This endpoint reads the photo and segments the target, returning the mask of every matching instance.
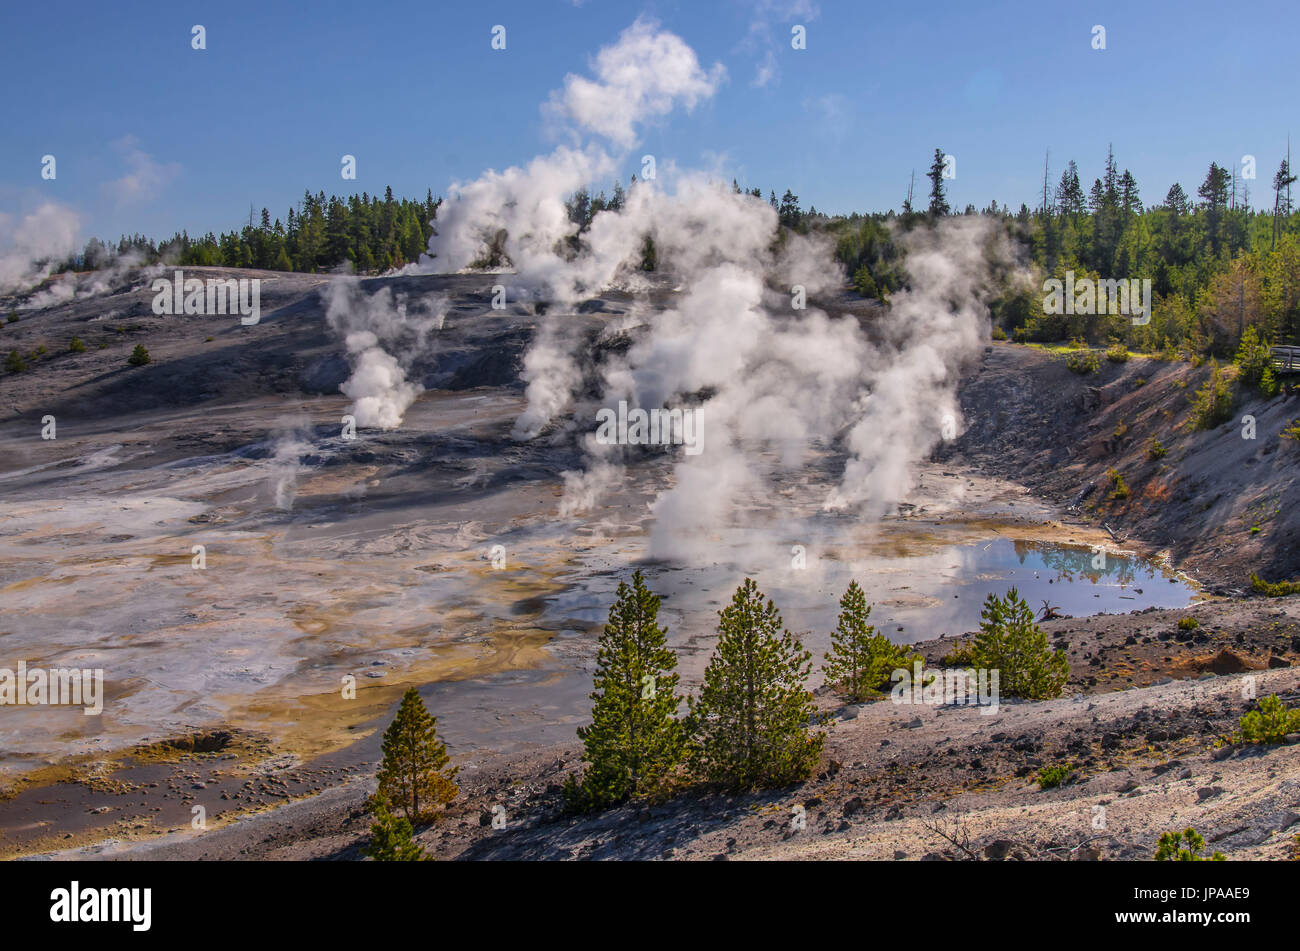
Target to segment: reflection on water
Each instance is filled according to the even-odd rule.
[[[893,640],[905,643],[977,630],[985,597],[1015,588],[1039,616],[1046,601],[1064,615],[1079,616],[1104,613],[1124,613],[1149,607],[1174,608],[1189,605],[1197,593],[1193,585],[1145,559],[1073,545],[998,537],[977,543],[936,546],[923,554],[855,559],[830,557],[810,560],[806,570],[793,571],[781,564],[752,565],[745,569],[723,564],[679,569],[650,566],[647,575],[653,590],[663,595],[671,630],[708,637],[716,626],[716,613],[747,574],[754,577],[762,591],[776,602],[789,629],[800,633],[817,658],[829,647],[829,633],[836,625],[839,598],[852,578],[860,582],[873,608],[870,621]],[[735,539],[735,551],[743,551],[743,540]]]
[[[988,594],[1002,594],[1013,586],[1040,616],[1047,603],[1064,615],[1080,616],[1103,613],[1125,613],[1150,607],[1182,607],[1190,604],[1197,591],[1193,585],[1143,558],[1046,541],[997,539],[984,543],[951,547],[936,555],[893,560],[889,582],[870,585],[881,601],[903,601],[894,608],[876,612],[881,621],[892,620],[905,627],[905,637],[892,630],[891,636],[909,642],[948,633],[960,633],[978,628],[982,605]],[[900,572],[908,575],[907,590],[931,596],[939,603],[911,606],[898,596],[899,585],[891,584]]]

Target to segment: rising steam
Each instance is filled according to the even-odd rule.
[[[777,242],[777,214],[765,201],[661,164],[664,179],[634,182],[621,209],[600,211],[581,235],[567,213],[566,196],[618,168],[636,142],[636,125],[708,99],[724,76],[720,66],[706,72],[685,42],[640,19],[594,60],[595,79],[569,76],[544,108],[571,128],[606,141],[567,144],[529,163],[452,186],[421,268],[456,271],[496,258],[514,268],[512,290],[553,304],[524,361],[528,405],[516,423],[514,437],[529,440],[557,427],[577,433],[588,460],[582,471],[565,473],[564,516],[592,507],[622,477],[625,447],[598,444],[592,434],[596,410],[624,401],[642,408],[691,405],[706,421],[703,453],[678,456],[671,485],[656,501],[652,556],[689,556],[698,538],[726,524],[739,501],[808,464],[813,455],[839,451],[847,456],[841,478],[824,499],[824,508],[881,516],[913,487],[915,468],[961,418],[955,396],[959,363],[976,353],[986,334],[990,258],[1003,253],[987,223],[975,218],[954,218],[907,235],[910,284],[867,329],[853,316],[835,317],[812,305],[795,309],[795,284],[808,295],[839,294],[845,280],[828,238],[787,233]],[[648,283],[637,267],[647,235],[657,250],[660,289],[672,282],[666,307],[637,306],[618,328],[634,341],[590,368],[587,342],[566,329],[564,314],[576,303],[615,286],[638,291]],[[594,373],[600,398],[583,398]]]
[[[23,291],[48,277],[52,269],[75,252],[80,222],[77,215],[69,209],[54,203],[46,203],[16,222],[6,214],[0,214],[0,293]]]
[[[420,383],[407,379],[414,361],[429,350],[430,336],[442,328],[446,310],[446,301],[438,296],[413,302],[396,299],[388,286],[368,297],[361,289],[356,278],[339,277],[326,289],[327,319],[332,329],[343,338],[351,365],[351,376],[340,387],[341,392],[353,400],[350,412],[360,427],[390,430],[399,426],[406,411],[422,391]]]

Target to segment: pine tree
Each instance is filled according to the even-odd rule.
[[[683,756],[683,730],[675,715],[680,702],[675,654],[667,646],[665,629],[658,624],[659,597],[649,591],[639,570],[633,576],[631,587],[621,582],[598,648],[591,725],[577,730],[584,743],[583,759],[589,764],[580,784],[572,782],[566,786],[567,799],[578,808],[592,808],[620,802],[628,798],[661,795],[667,788]]]
[[[790,228],[797,228],[803,216],[798,197],[791,192],[788,188],[782,197],[778,210],[779,221],[781,225]]]
[[[452,802],[460,792],[453,780],[459,767],[447,768],[448,758],[445,745],[437,736],[436,728],[437,718],[429,714],[417,690],[412,687],[405,692],[396,716],[384,735],[381,748],[383,757],[378,774],[378,794],[396,804],[412,823],[419,823],[426,812],[433,813],[433,808]]]
[[[693,744],[690,755],[693,772],[702,780],[738,790],[783,786],[806,778],[815,766],[825,740],[824,733],[808,731],[815,712],[814,700],[804,684],[811,667],[811,656],[785,627],[772,600],[764,601],[753,580],[747,578],[735,593],[731,605],[719,612],[719,640],[705,673],[699,700],[690,703],[690,722]]]
[[[1060,213],[1074,218],[1082,214],[1086,209],[1086,203],[1079,179],[1077,166],[1074,160],[1069,160],[1066,169],[1062,174],[1056,193],[1056,200]]]
[[[130,366],[142,366],[151,363],[151,358],[146,348],[141,344],[137,344],[127,361]]]
[[[10,373],[17,373],[25,371],[27,367],[25,362],[20,354],[17,350],[11,350],[8,355],[5,364],[6,371]]]
[[[937,217],[949,214],[950,208],[946,199],[945,188],[943,183],[944,161],[944,154],[941,148],[936,148],[933,162],[927,176],[931,182],[930,200],[928,211],[931,217]]]
[[[1213,255],[1218,255],[1222,241],[1222,224],[1227,201],[1228,183],[1228,171],[1212,162],[1206,178],[1198,190],[1198,196],[1205,200],[1205,206],[1207,213],[1207,231]]]
[[[1275,191],[1275,203],[1273,215],[1272,246],[1276,245],[1277,238],[1281,232],[1281,222],[1285,221],[1291,213],[1290,200],[1290,185],[1297,181],[1297,177],[1291,173],[1289,159],[1284,158],[1273,180]]]
[[[845,698],[853,702],[861,702],[889,685],[893,671],[900,668],[908,669],[917,655],[909,656],[901,646],[896,645],[867,622],[871,611],[861,587],[855,581],[851,581],[841,601],[837,627],[831,636],[832,650],[826,654],[823,670],[827,684],[839,688]]]
[[[388,800],[379,794],[370,801],[370,807],[375,820],[371,826],[371,840],[362,852],[375,861],[418,861],[426,859],[422,849],[414,840],[411,823],[407,818],[395,816],[390,812]]]
[[[1187,213],[1189,209],[1189,201],[1185,192],[1179,183],[1175,182],[1170,188],[1165,199],[1164,206],[1176,215],[1182,215]]]
[[[1125,216],[1126,227],[1129,216],[1141,213],[1142,209],[1138,186],[1135,178],[1129,170],[1125,169],[1120,179],[1120,206]]]
[[[987,597],[981,616],[980,633],[976,635],[973,647],[974,667],[999,671],[999,690],[1003,695],[1028,699],[1049,699],[1060,695],[1069,675],[1068,662],[1064,650],[1050,651],[1046,634],[1035,624],[1033,611],[1019,595],[1016,588],[1011,588],[1003,599],[991,594]]]

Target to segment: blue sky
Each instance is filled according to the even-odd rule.
[[[1069,157],[1078,160],[1085,185],[1101,173],[1108,141],[1137,178],[1146,204],[1158,202],[1175,179],[1193,194],[1211,160],[1237,166],[1246,153],[1259,160],[1251,203],[1262,206],[1296,114],[1295,39],[1300,20],[1294,0],[1263,0],[1239,8],[1211,2],[1036,2],[895,4],[798,0],[652,0],[642,3],[558,0],[457,4],[324,1],[307,5],[233,2],[5,4],[0,17],[6,47],[0,167],[0,211],[13,216],[51,199],[77,210],[84,234],[200,232],[236,227],[252,204],[280,217],[305,191],[383,191],[412,196],[547,152],[557,144],[539,108],[568,72],[587,74],[589,58],[643,14],[680,36],[695,50],[704,68],[723,63],[728,78],[711,99],[650,126],[625,164],[629,176],[644,152],[780,191],[787,187],[822,211],[879,210],[900,206],[913,168],[920,182],[936,145],[957,157],[957,178],[948,184],[952,204],[1037,203],[1045,149],[1050,149],[1053,182]],[[340,179],[340,156],[357,156],[357,181]],[[191,25],[207,27],[207,50],[190,49]],[[57,180],[40,179],[41,156],[57,157]],[[807,50],[791,49],[790,28],[806,25]],[[491,50],[491,27],[507,27],[507,49]],[[1106,27],[1106,51],[1090,47],[1095,24]]]

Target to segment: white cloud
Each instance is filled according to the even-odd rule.
[[[113,149],[121,154],[128,171],[126,175],[105,184],[103,188],[119,205],[137,202],[154,196],[177,176],[181,167],[176,163],[159,163],[148,153],[141,149],[136,137],[128,135],[112,143]]]
[[[806,25],[820,17],[819,7],[811,0],[752,0],[747,4],[751,9],[751,20],[749,29],[739,48],[750,53],[763,49],[763,57],[756,69],[751,85],[758,88],[779,84],[781,74],[777,51],[784,43],[787,49],[790,37],[789,28],[796,24]],[[779,33],[774,31],[774,24],[782,25],[784,32]]]
[[[680,105],[689,112],[699,102],[712,96],[727,74],[720,62],[705,73],[694,51],[680,37],[659,29],[655,21],[639,18],[619,36],[618,42],[599,51],[592,66],[596,79],[567,74],[563,90],[553,93],[548,108],[586,131],[600,135],[622,148],[631,148],[637,141],[636,125],[667,114]]]

